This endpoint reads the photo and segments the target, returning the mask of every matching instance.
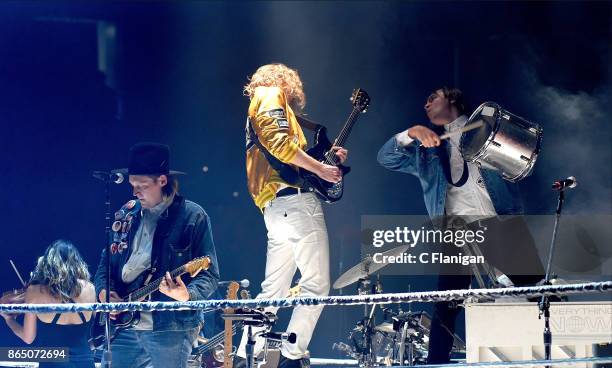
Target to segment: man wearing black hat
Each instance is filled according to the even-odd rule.
[[[135,196],[142,206],[142,211],[136,214],[129,232],[129,244],[127,248],[111,248],[110,253],[111,270],[110,279],[111,284],[110,301],[119,301],[121,297],[142,286],[147,278],[154,279],[164,277],[158,291],[152,294],[151,299],[159,301],[182,301],[207,299],[216,290],[219,277],[218,266],[209,218],[205,211],[197,204],[185,199],[178,194],[178,181],[176,176],[184,173],[169,170],[169,146],[153,143],[139,143],[130,149],[128,169],[117,170],[127,174]],[[142,312],[140,321],[133,327],[119,331],[112,343],[112,367],[186,367],[191,348],[201,325],[200,313],[196,311],[173,311],[169,312]],[[168,272],[181,266],[193,259],[202,256],[208,256],[212,262],[211,266],[192,279],[184,281],[180,276],[172,280]],[[96,292],[100,301],[106,301],[106,290],[108,249],[104,249],[95,278]]]

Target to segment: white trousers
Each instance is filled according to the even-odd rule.
[[[300,296],[328,296],[330,284],[329,273],[329,250],[328,237],[321,203],[314,193],[304,193],[273,199],[264,211],[264,216],[268,237],[265,279],[261,285],[262,291],[256,298],[287,298],[296,269],[301,272],[300,287]],[[286,332],[297,334],[297,340],[295,344],[282,343],[281,354],[290,359],[298,359],[304,356],[323,306],[295,306]],[[245,347],[247,340],[247,328],[245,328],[237,355],[245,358]],[[263,346],[263,339],[258,339],[255,348],[255,354],[259,353]],[[267,308],[266,311],[276,312],[278,308]]]

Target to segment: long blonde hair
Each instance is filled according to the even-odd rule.
[[[78,280],[89,280],[90,276],[87,265],[83,260],[77,249],[71,242],[59,239],[53,242],[46,250],[44,255],[38,258],[37,264],[31,275],[30,283],[43,285],[47,287],[52,296],[59,298],[61,301],[66,302],[70,299],[78,296],[81,292],[81,285]]]
[[[303,85],[297,70],[292,69],[281,63],[274,63],[261,66],[257,70],[252,76],[248,78],[249,82],[244,87],[244,94],[250,98],[253,96],[256,87],[262,86],[273,87],[273,86],[281,88],[287,97],[292,108],[302,111],[306,103],[306,98],[303,91]]]

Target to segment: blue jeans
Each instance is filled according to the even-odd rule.
[[[192,350],[192,345],[197,336],[198,328],[183,330],[155,331],[142,331],[129,329],[121,330],[111,344],[112,360],[112,368],[166,368],[170,367],[183,368],[187,368],[187,361]]]

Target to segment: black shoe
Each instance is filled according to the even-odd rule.
[[[308,358],[296,359],[291,359],[281,355],[279,361],[278,368],[309,368],[310,366],[310,361]]]

